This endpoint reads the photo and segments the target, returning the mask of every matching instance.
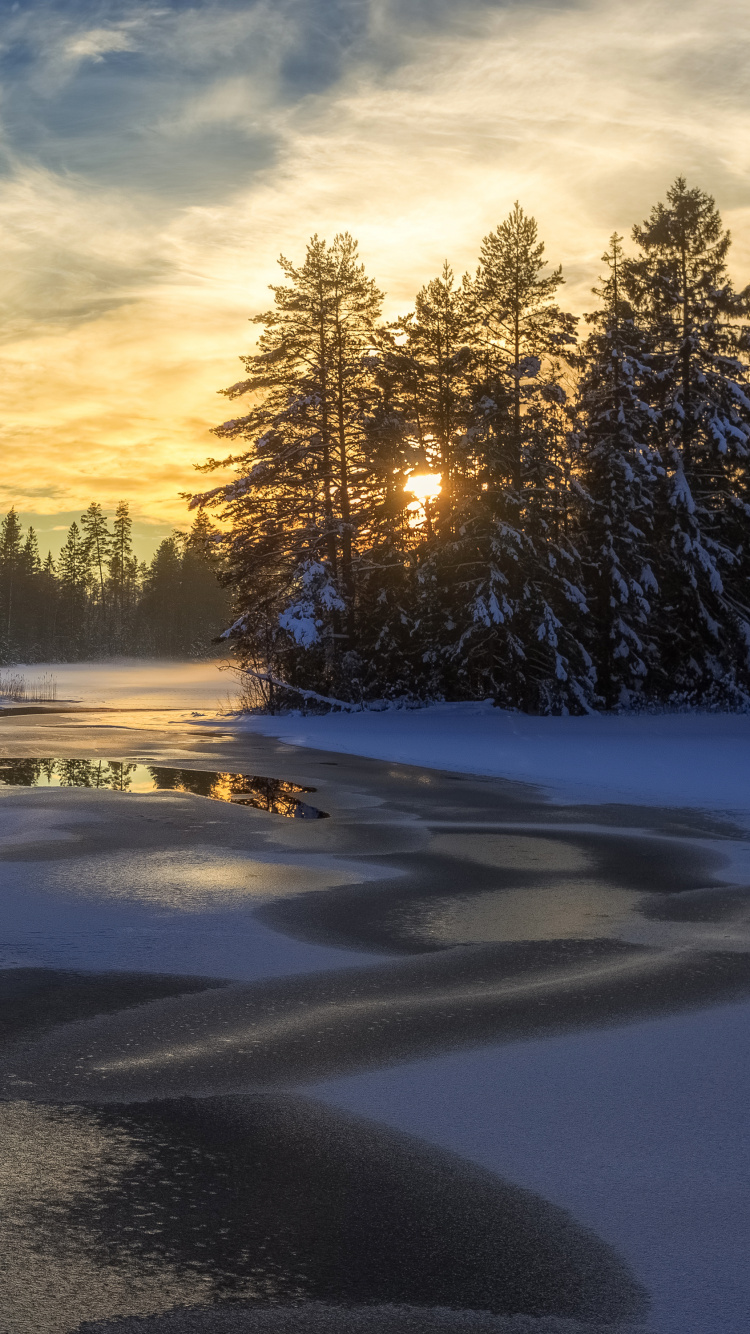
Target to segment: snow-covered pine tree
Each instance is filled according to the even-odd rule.
[[[657,516],[657,535],[660,543],[658,616],[663,696],[695,703],[746,701],[750,692],[750,590],[748,584],[748,453],[750,445],[750,383],[747,360],[750,289],[735,293],[726,268],[730,239],[712,197],[680,177],[633,234],[642,254],[624,267],[625,287],[652,348],[648,358],[654,387],[653,406],[660,412],[659,447],[666,478],[665,502]]]
[[[597,692],[607,708],[626,706],[643,696],[648,672],[655,666],[651,601],[656,591],[653,523],[658,467],[651,440],[657,415],[648,402],[650,372],[645,360],[649,347],[622,289],[623,250],[621,237],[614,233],[603,259],[609,271],[593,292],[603,300],[600,310],[585,317],[591,328],[580,353],[579,407],[585,429],[580,476],[584,492],[581,540],[590,612],[587,641],[597,669]]]
[[[371,629],[370,676],[381,680],[381,694],[413,693],[432,698],[445,692],[446,650],[456,626],[450,611],[453,572],[451,559],[452,537],[465,473],[462,450],[471,408],[471,330],[467,283],[457,284],[447,261],[440,274],[416,295],[414,310],[380,332],[375,379],[379,394],[368,422],[371,456],[383,481],[383,504],[374,514],[365,586],[370,598],[370,610],[362,601],[361,633],[364,640]],[[415,500],[414,479],[440,475],[439,489]]]
[[[370,358],[382,297],[359,261],[356,242],[345,234],[336,236],[331,246],[314,236],[301,266],[279,259],[287,283],[273,287],[275,307],[254,320],[263,326],[257,352],[241,358],[249,376],[223,392],[231,399],[253,397],[248,411],[214,429],[219,438],[242,441],[241,452],[221,461],[210,460],[203,470],[232,465],[238,475],[234,482],[192,498],[191,506],[217,506],[229,530],[226,542],[227,580],[236,590],[238,615],[232,631],[247,661],[262,661],[294,683],[297,670],[303,670],[304,684],[327,692],[351,688],[351,672],[343,660],[355,649],[357,533],[368,518],[373,472],[366,453],[364,419],[372,372]]]
[[[515,619],[516,632],[522,640],[524,657],[523,690],[517,702],[528,712],[559,713],[591,711],[595,700],[595,667],[586,643],[589,612],[580,548],[580,425],[563,365],[549,360],[537,394],[527,406],[522,456],[521,529],[524,541],[523,554],[524,584]]]
[[[470,421],[472,346],[472,308],[468,283],[456,284],[454,272],[446,261],[439,277],[432,280],[417,293],[413,312],[395,322],[388,331],[393,335],[387,358],[398,381],[398,401],[403,420],[404,458],[411,472],[440,473],[442,489],[434,503],[434,528],[445,536],[450,532],[460,492],[463,468],[461,447]]]
[[[455,604],[461,618],[453,649],[465,690],[472,695],[492,694],[503,705],[543,712],[587,709],[592,692],[591,664],[580,634],[580,619],[586,608],[576,550],[568,532],[571,433],[558,363],[574,345],[575,319],[561,310],[554,299],[563,280],[560,268],[545,275],[544,245],[538,240],[537,224],[517,203],[506,220],[482,242],[479,267],[472,285],[474,333],[473,419],[466,436],[473,486],[458,515],[455,560],[460,573]]]

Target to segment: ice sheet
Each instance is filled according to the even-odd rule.
[[[494,708],[491,704],[440,704],[423,709],[314,716],[252,716],[222,721],[223,728],[277,737],[292,744],[465,773],[506,778],[543,786],[553,799],[568,802],[625,802],[651,805],[688,806],[750,813],[750,715],[688,714],[574,717],[531,717]]]
[[[654,1297],[649,1328],[664,1334],[746,1334],[750,1295],[750,1121],[750,1004],[743,1003],[610,1029],[458,1053],[316,1084],[306,1091],[333,1106],[367,1116],[450,1149],[563,1206],[618,1249]]]

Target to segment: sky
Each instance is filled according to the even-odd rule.
[[[591,308],[602,255],[613,229],[626,236],[680,173],[714,195],[734,238],[730,269],[738,287],[750,281],[750,115],[745,83],[750,49],[750,9],[744,0],[452,0],[258,0],[149,4],[108,0],[0,1],[0,432],[0,510],[15,508],[41,530],[41,547],[57,549],[69,522],[94,498],[111,513],[120,498],[131,502],[140,554],[189,518],[178,493],[206,485],[193,466],[222,450],[209,428],[236,412],[216,392],[238,378],[238,356],[254,345],[250,316],[269,307],[279,252],[299,260],[309,236],[353,232],[368,270],[387,294],[386,315],[402,313],[447,257],[459,273],[474,268],[481,238],[504,218],[516,199],[537,218],[550,262],[564,269],[563,303],[577,314]]]

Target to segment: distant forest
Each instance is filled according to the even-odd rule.
[[[606,251],[594,308],[581,325],[559,305],[562,271],[547,268],[535,221],[518,205],[482,242],[476,271],[457,280],[449,265],[417,294],[413,311],[388,324],[381,319],[382,295],[359,261],[356,242],[347,234],[310,241],[301,264],[281,258],[282,282],[273,288],[273,307],[254,319],[261,327],[257,351],[241,358],[246,374],[223,393],[241,402],[237,414],[214,431],[233,451],[204,470],[232,465],[237,478],[191,499],[195,508],[215,507],[222,519],[223,574],[237,605],[231,632],[245,666],[294,686],[345,700],[493,698],[499,704],[542,713],[651,705],[746,707],[750,702],[750,289],[734,290],[726,267],[730,241],[712,197],[679,179],[633,233],[628,251],[615,233]]]
[[[93,660],[117,655],[197,657],[216,650],[210,644],[230,619],[228,595],[217,585],[218,556],[214,528],[202,513],[187,533],[177,532],[162,541],[149,565],[138,561],[133,552],[128,504],[119,504],[111,529],[101,505],[93,502],[82,516],[80,524],[72,523],[57,561],[49,554],[42,561],[33,527],[24,531],[13,509],[6,515],[0,528],[0,663]]]

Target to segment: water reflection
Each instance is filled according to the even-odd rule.
[[[318,819],[327,818],[327,813],[299,799],[296,794],[314,792],[315,788],[305,787],[280,779],[243,774],[148,765],[144,763],[82,758],[23,758],[4,758],[0,763],[0,786],[45,787],[77,787],[133,792],[160,790],[184,792],[293,818]]]

